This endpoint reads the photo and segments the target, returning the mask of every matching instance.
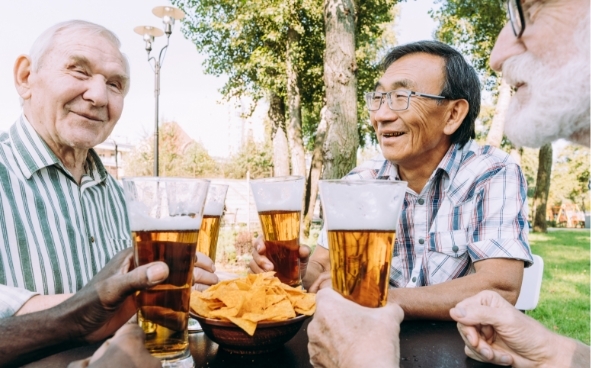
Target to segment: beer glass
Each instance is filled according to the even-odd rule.
[[[386,305],[391,262],[398,221],[407,186],[407,182],[382,180],[361,180],[357,181],[337,180],[324,180],[319,182],[324,218],[324,230],[327,234],[331,268],[332,287],[346,298],[366,307],[380,307]]]
[[[276,276],[284,283],[291,286],[301,285],[299,257],[299,248],[300,226],[304,186],[304,178],[300,176],[288,176],[254,180],[250,182],[255,202],[261,223],[266,251],[267,258],[273,263]]]
[[[218,237],[221,223],[221,218],[223,214],[226,195],[228,189],[228,185],[220,184],[210,184],[206,199],[203,218],[199,234],[197,246],[197,250],[211,258],[215,264]],[[188,328],[190,333],[202,331],[202,328],[196,319],[189,317]]]
[[[220,184],[210,184],[206,199],[203,217],[198,240],[198,246],[197,250],[211,258],[215,263],[217,247],[217,242],[220,228],[221,220],[223,213],[225,200],[228,188],[228,185]]]
[[[160,284],[136,293],[136,301],[138,308],[138,322],[146,336],[145,345],[152,355],[161,359],[165,367],[193,367],[193,361],[188,348],[188,330],[189,304],[198,236],[203,216],[203,209],[209,184],[208,180],[173,178],[143,177],[141,178],[123,178],[123,185],[134,249],[134,258],[136,267],[155,261],[164,261],[169,267],[169,277]]]

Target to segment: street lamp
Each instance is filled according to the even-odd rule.
[[[159,105],[160,83],[160,70],[169,44],[169,40],[175,21],[183,19],[185,15],[183,11],[177,8],[170,6],[159,6],[152,10],[153,14],[162,19],[164,26],[164,32],[159,28],[151,26],[139,26],[134,28],[134,32],[142,36],[145,43],[145,49],[148,55],[148,61],[152,67],[155,75],[154,82],[155,112],[154,143],[154,176],[159,176],[158,156],[159,136],[158,132],[159,128]],[[157,58],[150,55],[155,37],[159,37],[166,33],[166,45],[160,51]]]

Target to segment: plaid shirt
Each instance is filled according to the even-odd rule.
[[[489,146],[481,147],[472,140],[461,148],[456,144],[452,145],[419,194],[407,189],[397,230],[397,235],[391,267],[390,284],[395,287],[411,287],[431,285],[448,281],[475,272],[472,263],[489,258],[506,258],[523,260],[528,267],[533,262],[528,242],[527,205],[527,184],[520,167],[504,152]],[[386,160],[381,155],[362,164],[350,172],[344,180],[400,180],[396,165]],[[323,230],[317,244],[327,248],[326,234]]]

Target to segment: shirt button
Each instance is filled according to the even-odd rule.
[[[419,239],[419,244],[424,244],[424,239],[420,238],[422,239]]]
[[[95,241],[95,240],[93,236],[91,236],[90,239],[91,243],[94,243]]]
[[[422,198],[421,197],[418,201],[419,205],[423,205],[424,203],[424,199]]]
[[[455,245],[452,247],[452,251],[456,253],[457,253],[457,252],[459,249],[457,245]]]
[[[412,282],[416,282],[416,277],[413,277],[412,280]]]

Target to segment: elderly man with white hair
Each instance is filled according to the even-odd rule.
[[[590,17],[590,0],[509,0],[507,5],[510,21],[501,31],[490,58],[492,68],[501,72],[515,90],[506,118],[506,133],[509,139],[518,146],[538,146],[562,138],[586,146],[590,144]],[[589,346],[550,331],[538,322],[517,310],[496,292],[483,291],[462,301],[450,310],[451,317],[458,322],[458,328],[465,343],[465,353],[473,359],[505,366],[522,367],[565,367],[588,368],[591,360]],[[368,361],[374,367],[397,367],[399,359],[399,325],[403,318],[403,310],[393,302],[379,309],[364,308],[343,298],[330,288],[318,291],[316,314],[308,329],[310,357],[316,367],[356,367]]]
[[[135,291],[162,282],[169,273],[165,264],[157,262],[129,271],[132,267],[131,236],[122,189],[113,177],[108,174],[98,155],[92,148],[107,139],[121,115],[125,96],[129,89],[129,66],[115,34],[100,25],[75,20],[57,24],[46,30],[34,43],[29,56],[23,54],[17,58],[14,69],[14,83],[22,101],[22,114],[7,132],[0,134],[0,364],[16,364],[14,360],[44,347],[55,353],[55,346],[73,341],[98,341],[110,335],[136,312],[133,296]],[[214,265],[208,257],[198,253],[193,282],[208,285],[218,282]]]

